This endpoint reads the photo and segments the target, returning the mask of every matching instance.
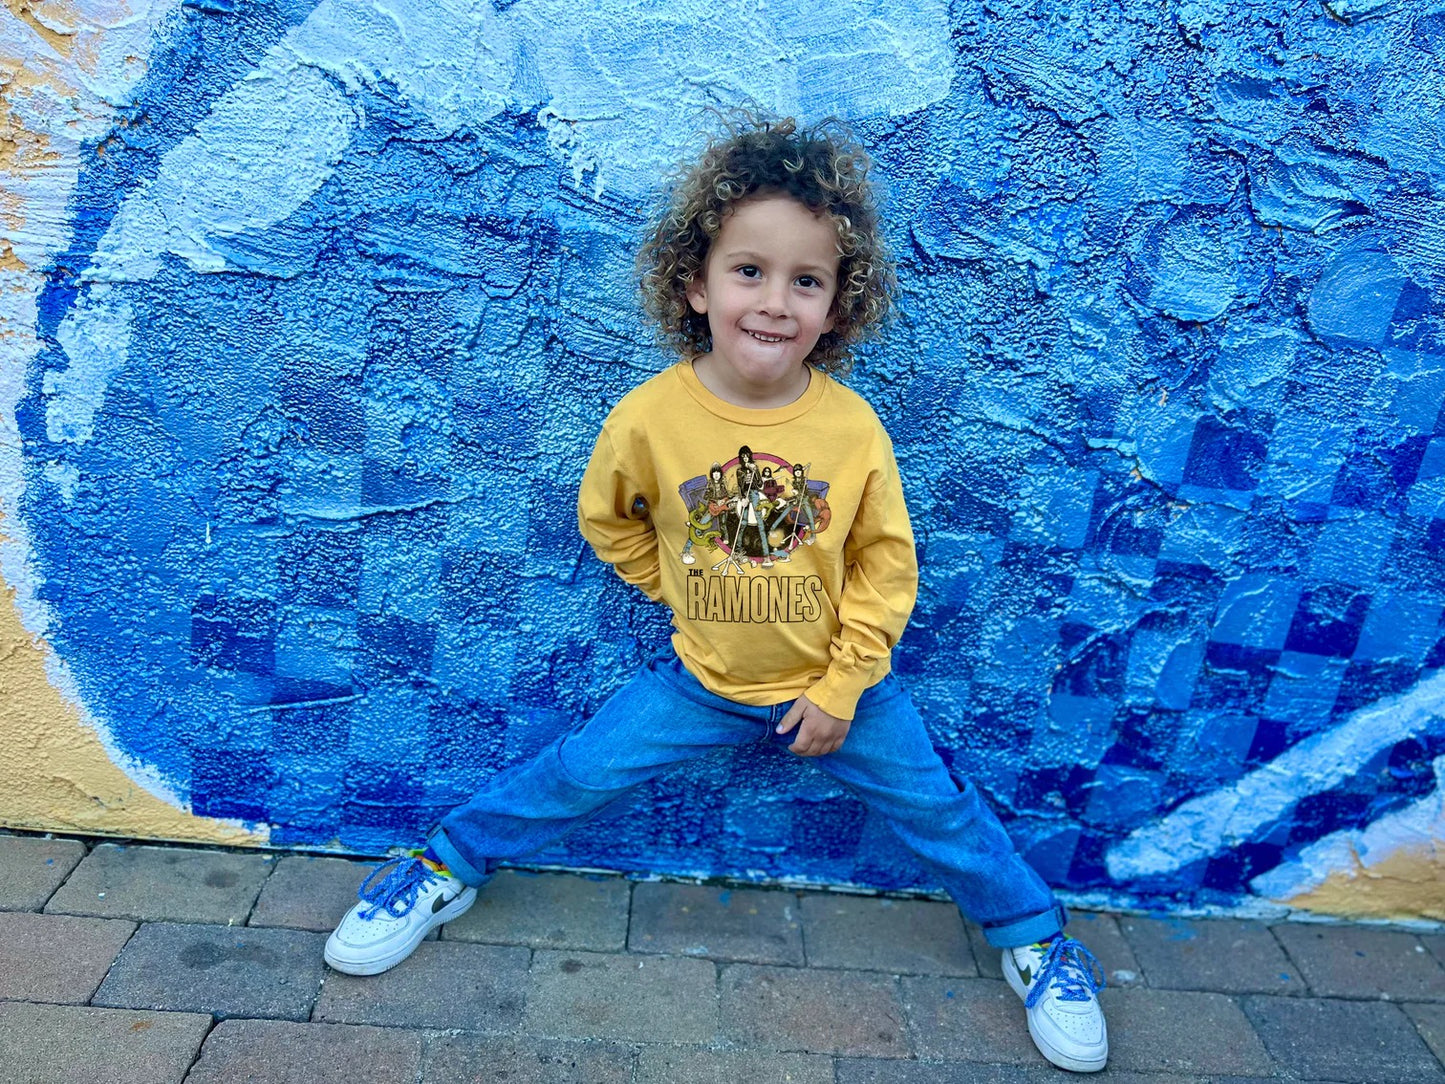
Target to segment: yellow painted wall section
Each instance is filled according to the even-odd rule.
[[[24,630],[14,603],[15,591],[6,583],[0,609],[0,782],[0,824],[13,828],[238,845],[264,845],[267,833],[219,820],[196,817],[159,799],[134,782],[114,764],[95,731],[84,722],[77,707],[52,685],[46,672],[50,648]]]
[[[1334,916],[1445,921],[1445,833],[1445,803],[1442,803],[1431,823],[1422,824],[1410,834],[1413,839],[1378,856],[1362,856],[1357,849],[1351,856],[1352,864],[1331,870],[1316,887],[1282,902],[1295,909]]]
[[[1333,916],[1402,920],[1422,918],[1445,922],[1445,855],[1438,846],[1427,850],[1397,852],[1368,868],[1360,866],[1355,871],[1334,871],[1317,889],[1285,902],[1295,909]]]

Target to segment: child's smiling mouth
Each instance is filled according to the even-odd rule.
[[[778,343],[786,341],[787,337],[780,335],[771,335],[766,333],[755,331],[745,329],[747,334],[760,342],[772,344]]]

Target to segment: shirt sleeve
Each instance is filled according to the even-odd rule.
[[[641,486],[627,471],[627,465],[617,453],[605,426],[599,435],[583,476],[578,498],[578,520],[580,532],[602,561],[612,565],[622,579],[638,587],[651,599],[661,601],[661,573],[658,541]],[[641,510],[635,505],[640,497],[645,502]]]
[[[840,633],[832,640],[830,664],[824,676],[807,691],[808,698],[832,716],[852,720],[861,693],[886,675],[891,665],[891,650],[901,636],[914,606],[918,582],[917,558],[912,531],[891,444],[885,443],[884,461],[868,480],[864,495],[845,544],[845,574],[839,607]]]

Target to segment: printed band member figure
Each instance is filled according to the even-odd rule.
[[[729,506],[729,493],[723,468],[715,461],[709,470],[707,483],[689,515],[689,533],[681,554],[682,563],[692,565],[696,560],[693,550],[696,543],[701,543],[714,550],[723,531],[723,517]]]
[[[758,483],[760,475],[750,447],[744,445],[739,448],[737,457],[738,463],[735,474],[738,495],[748,494]]]
[[[783,484],[774,478],[772,467],[766,465],[762,470],[762,492],[765,499],[771,504],[777,504],[784,492]]]
[[[814,545],[817,531],[817,517],[813,499],[809,493],[806,474],[809,465],[795,463],[792,467],[792,492],[771,524],[769,530],[775,530],[786,521],[790,523],[790,530],[784,541],[784,548],[790,550],[801,544]],[[806,524],[807,537],[803,538],[801,532]]]
[[[702,500],[706,503],[709,514],[716,516],[725,511],[729,494],[723,469],[719,463],[714,462],[710,468],[708,483],[702,494]]]
[[[771,475],[770,468],[759,468],[749,447],[745,445],[739,448],[737,509],[740,519],[738,536],[739,546],[747,557],[754,559],[761,558],[761,567],[767,569],[773,567],[773,552],[768,539],[766,485]],[[744,484],[745,470],[746,463],[746,485]]]
[[[732,526],[730,552],[728,557],[714,566],[714,570],[732,568],[741,573],[746,572],[745,561],[760,562],[763,568],[772,568],[773,556],[768,540],[764,505],[762,472],[757,465],[750,447],[745,445],[739,448],[735,476],[738,490],[730,499]]]

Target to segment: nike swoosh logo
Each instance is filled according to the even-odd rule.
[[[1031,983],[1032,979],[1031,967],[1025,966],[1018,969],[1020,977],[1024,985],[1027,986]]]
[[[438,895],[433,901],[431,910],[434,915],[438,913],[452,902],[454,901],[456,897],[447,897]]]

